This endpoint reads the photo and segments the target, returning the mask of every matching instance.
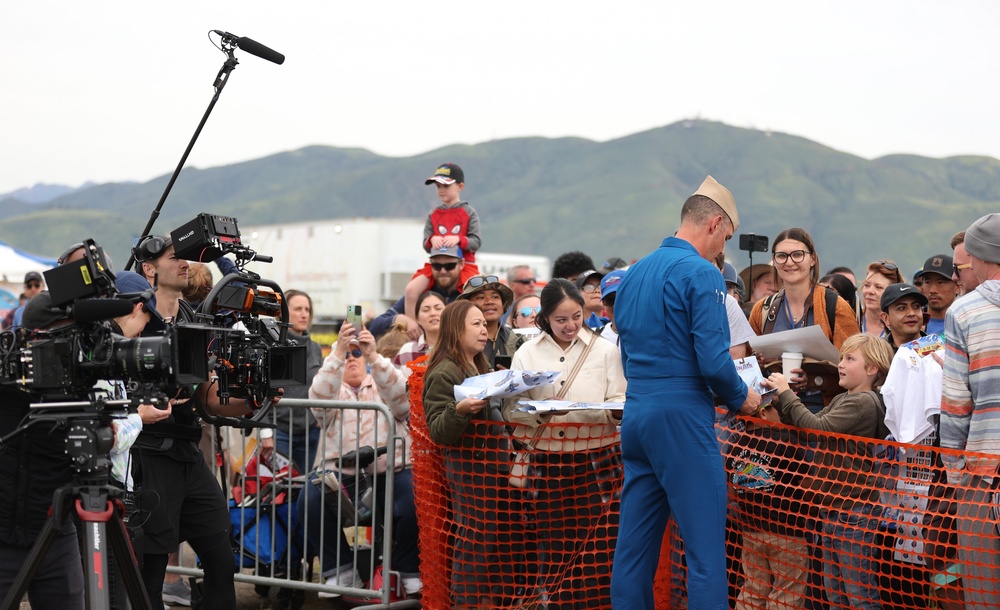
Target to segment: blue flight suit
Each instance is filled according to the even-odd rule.
[[[663,241],[660,248],[633,265],[623,279],[616,298],[615,316],[628,386],[622,426],[622,447],[625,475],[620,522],[612,579],[612,607],[630,610],[653,609],[653,582],[663,535],[669,516],[673,513],[686,547],[688,572],[688,609],[726,610],[729,606],[725,553],[727,494],[724,466],[715,431],[714,392],[731,411],[739,411],[749,390],[737,373],[729,353],[730,337],[725,301],[726,288],[722,274],[688,242],[671,236]]]

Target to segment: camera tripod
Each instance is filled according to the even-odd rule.
[[[88,402],[44,403],[33,407],[32,416],[26,424],[1,440],[4,445],[9,439],[42,422],[49,422],[67,430],[66,447],[73,470],[72,482],[54,491],[51,512],[0,608],[17,608],[66,520],[74,509],[82,523],[82,553],[87,610],[107,610],[111,608],[108,548],[114,553],[116,567],[122,574],[127,596],[134,610],[151,610],[149,602],[124,524],[124,510],[120,490],[109,484],[110,463],[109,452],[113,444],[113,433],[109,424],[95,412],[79,412],[78,408],[85,406],[93,410],[95,406]],[[48,410],[71,408],[72,412],[52,413]]]

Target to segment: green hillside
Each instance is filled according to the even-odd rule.
[[[577,138],[516,138],[468,146],[454,145],[409,158],[383,157],[364,150],[313,146],[242,163],[209,169],[187,168],[182,172],[153,230],[163,234],[204,211],[237,217],[242,225],[347,217],[424,217],[437,198],[422,181],[442,161],[457,161],[466,171],[465,197],[477,209],[483,224],[484,250],[557,256],[566,250],[583,250],[599,261],[611,256],[640,258],[675,230],[682,202],[709,173],[735,193],[742,222],[741,231],[772,236],[790,226],[803,226],[814,235],[824,269],[844,263],[860,271],[872,260],[894,257],[910,275],[931,254],[949,251],[949,238],[984,213],[1000,210],[1000,160],[983,157],[926,158],[899,154],[868,161],[799,137],[734,127],[709,121],[685,121],[603,143]],[[0,203],[0,240],[38,254],[56,256],[67,244],[91,235],[123,264],[131,241],[141,232],[169,177],[165,175],[147,183],[104,184],[63,196],[43,206],[28,206],[13,199]],[[742,267],[747,259],[733,244],[728,257]]]

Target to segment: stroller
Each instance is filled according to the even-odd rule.
[[[246,464],[243,473],[232,488],[232,495],[229,504],[234,559],[237,569],[254,568],[256,573],[281,579],[300,572],[304,554],[303,541],[299,526],[299,515],[294,503],[304,482],[293,462],[279,452],[273,452],[268,460],[263,460],[257,452]],[[257,593],[270,598],[273,608],[300,607],[295,595],[287,596],[288,591],[275,587],[257,586]]]

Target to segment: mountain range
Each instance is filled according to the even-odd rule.
[[[575,138],[515,138],[470,145],[454,145],[406,158],[384,157],[363,149],[312,146],[241,163],[206,169],[183,169],[152,231],[165,234],[202,212],[236,217],[241,226],[353,217],[425,217],[437,200],[433,189],[422,184],[438,164],[449,161],[462,165],[467,180],[463,196],[477,210],[482,224],[483,250],[556,256],[571,249],[586,252],[598,263],[612,256],[633,259],[648,253],[676,229],[682,203],[710,173],[734,193],[742,224],[739,232],[773,236],[786,227],[801,226],[814,235],[823,270],[838,265],[849,265],[860,274],[871,260],[894,259],[906,270],[915,270],[931,255],[950,252],[949,237],[986,213],[1000,209],[1000,161],[989,157],[965,156],[937,159],[901,154],[868,160],[792,135],[742,128],[705,120],[687,120],[606,142]],[[14,194],[0,201],[0,241],[45,256],[56,256],[69,244],[91,236],[122,264],[133,240],[139,236],[170,177],[165,175],[148,182],[91,185],[36,204]],[[737,250],[735,238],[726,255],[740,269],[747,263],[746,253]],[[766,262],[767,254],[756,253],[755,262]]]

